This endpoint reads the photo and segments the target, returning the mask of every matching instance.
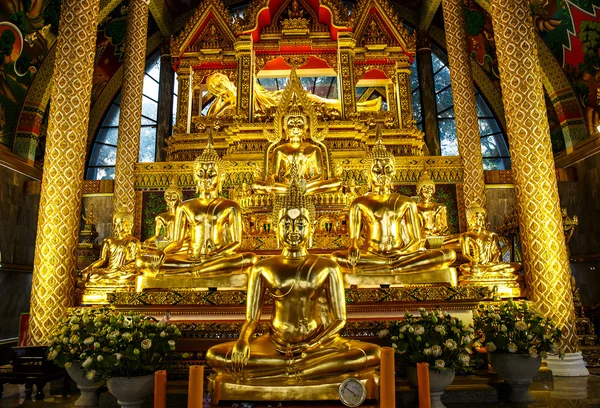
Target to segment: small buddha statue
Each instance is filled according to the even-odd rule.
[[[159,255],[149,260],[142,256],[137,259],[137,266],[147,276],[166,276],[185,275],[213,277],[237,271],[242,271],[256,262],[254,253],[236,253],[241,245],[242,223],[240,206],[234,201],[219,197],[220,187],[220,173],[221,159],[212,146],[212,141],[210,135],[207,147],[194,163],[193,169],[198,197],[180,203],[176,208],[174,217],[173,242],[167,245]]]
[[[498,235],[486,229],[487,215],[484,209],[476,205],[472,205],[467,211],[468,231],[460,234],[460,245],[462,249],[462,254],[469,262],[460,265],[461,277],[461,281],[470,280],[517,280],[519,277],[518,273],[521,269],[521,265],[517,263],[510,263],[502,262]]]
[[[132,281],[134,277],[140,274],[135,267],[135,261],[140,252],[140,242],[137,238],[132,236],[133,220],[133,214],[126,211],[118,211],[113,216],[113,229],[111,238],[104,239],[101,250],[100,258],[82,270],[80,274],[80,281],[85,285],[86,282],[100,283],[116,283]]]
[[[263,193],[285,194],[290,182],[290,172],[293,162],[297,163],[299,175],[306,184],[305,194],[322,193],[336,191],[341,187],[341,181],[335,177],[327,179],[323,167],[323,158],[320,146],[308,142],[304,140],[308,127],[308,119],[296,105],[284,116],[283,123],[288,142],[278,146],[273,150],[273,168],[266,180],[254,182],[253,189],[258,192]]]
[[[291,9],[288,9],[288,17],[292,19],[297,18],[302,18],[304,14],[304,12],[300,7],[298,0],[293,0],[291,4]]]
[[[308,384],[304,381],[318,380],[322,383],[336,381],[342,378],[374,370],[379,364],[379,347],[373,344],[344,338],[339,335],[346,323],[346,308],[343,278],[340,268],[333,260],[309,254],[307,250],[312,232],[315,218],[314,206],[300,184],[295,180],[273,210],[273,219],[277,221],[276,232],[283,249],[281,254],[257,262],[249,271],[246,310],[246,318],[238,340],[213,346],[207,351],[206,360],[217,374],[215,384],[233,383],[253,385],[270,384]],[[273,303],[269,326],[269,333],[256,337],[254,336],[267,295],[272,298]]]
[[[182,190],[178,187],[176,182],[174,181],[169,188],[166,189],[164,193],[164,199],[167,206],[167,211],[159,214],[154,218],[155,230],[154,235],[146,240],[145,240],[143,245],[145,249],[157,249],[157,243],[161,241],[161,246],[174,240],[175,220],[175,215],[176,207],[182,202],[183,196]]]
[[[391,192],[392,179],[395,172],[394,156],[383,145],[380,137],[377,141],[366,161],[366,170],[369,176],[371,191],[353,200],[349,208],[348,224],[350,243],[348,251],[338,251],[333,253],[333,257],[345,270],[360,273],[372,271],[379,273],[383,272],[396,273],[425,271],[436,269],[446,268],[455,260],[456,254],[452,249],[442,249],[420,250],[421,244],[417,204],[411,198]],[[362,249],[359,242],[363,225],[367,227],[366,239]]]
[[[221,73],[217,72],[208,77],[206,81],[207,91],[216,97],[213,103],[208,109],[206,115],[208,117],[214,117],[223,116],[229,114],[234,114],[236,110],[237,94],[237,87],[231,82],[227,76]]]
[[[435,184],[426,171],[424,171],[418,181],[416,188],[420,201],[417,205],[418,212],[421,230],[422,239],[432,236],[442,236],[448,234],[447,209],[445,205],[434,202],[432,199],[435,193]]]

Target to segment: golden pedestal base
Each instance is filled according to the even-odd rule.
[[[233,289],[246,289],[247,285],[247,275],[245,271],[243,272],[238,272],[216,277],[196,277],[188,276],[156,277],[138,276],[136,283],[136,291],[140,292],[146,289],[197,289],[218,288],[222,290]]]
[[[100,283],[96,284],[92,283],[87,283],[85,287],[77,290],[80,300],[78,303],[82,305],[105,305],[110,303],[110,295],[116,292],[126,293],[135,291],[135,282],[126,282],[124,283],[112,284]]]
[[[406,272],[395,274],[374,272],[376,273],[360,273],[344,272],[344,281],[347,286],[360,286],[361,288],[378,287],[381,285],[410,285],[425,284],[429,285],[434,284],[448,284],[451,286],[457,286],[457,271],[453,268],[445,268],[436,270],[413,272]]]
[[[214,374],[208,378],[208,390],[212,395],[211,403],[214,407],[221,401],[272,401],[276,402],[285,401],[334,401],[339,400],[339,386],[344,379],[352,377],[359,379],[366,387],[366,399],[379,399],[379,374],[374,372],[350,375],[338,378],[328,383],[324,380],[316,381],[298,381],[294,380],[265,382],[258,384],[250,384],[243,381],[237,381],[233,376]]]
[[[495,298],[521,298],[526,296],[526,293],[523,276],[519,275],[517,279],[510,280],[506,279],[498,278],[495,279],[489,276],[479,277],[462,275],[459,279],[459,286],[471,286],[488,287],[492,292],[492,296]]]

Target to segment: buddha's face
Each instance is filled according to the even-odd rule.
[[[419,194],[425,201],[430,201],[432,198],[435,192],[435,186],[430,184],[426,184],[421,187]]]
[[[179,195],[176,191],[171,190],[167,190],[164,195],[164,199],[166,203],[168,208],[172,209],[176,207],[179,203],[181,199]]]
[[[371,181],[374,186],[378,186],[385,187],[390,186],[392,178],[395,173],[394,164],[392,158],[374,158],[371,167]]]
[[[285,247],[294,249],[305,246],[310,235],[310,216],[308,210],[304,209],[282,209],[280,213],[280,217],[277,229],[279,240]]]
[[[113,218],[113,234],[115,238],[120,239],[124,238],[127,236],[131,235],[132,226],[127,218],[118,215]]]
[[[300,141],[304,135],[305,131],[306,122],[303,116],[291,116],[287,118],[286,127],[286,132],[291,142],[292,141]]]
[[[198,192],[202,191],[207,192],[213,191],[218,189],[219,177],[218,171],[214,163],[201,163],[195,166],[194,180],[195,180]]]
[[[486,213],[483,211],[476,211],[474,212],[473,212],[470,218],[470,225],[472,229],[484,229],[486,226]]]

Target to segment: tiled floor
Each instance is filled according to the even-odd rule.
[[[552,381],[535,381],[531,388],[532,392],[537,399],[535,403],[526,405],[511,404],[507,402],[480,404],[447,404],[448,408],[479,408],[483,405],[492,408],[539,408],[546,407],[550,408],[593,407],[600,407],[600,377],[594,376],[587,377],[565,378],[556,378]],[[47,396],[43,402],[24,401],[24,386],[5,386],[4,396],[0,401],[0,408],[30,407],[34,408],[72,408],[77,397],[75,393],[65,398],[51,395],[50,388],[46,387],[45,391]],[[302,405],[288,403],[280,405],[284,408],[301,407]],[[320,407],[340,407],[342,404],[321,404]],[[277,408],[277,403],[271,405]],[[260,405],[261,408],[268,405]],[[252,408],[259,408],[258,405]]]

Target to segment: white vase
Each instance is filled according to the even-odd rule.
[[[89,380],[85,377],[87,372],[76,364],[66,369],[72,380],[76,383],[78,388],[80,391],[80,396],[75,403],[75,407],[97,407],[99,404],[99,398],[97,390],[105,384],[105,381],[101,379],[95,379]]]
[[[137,377],[116,377],[110,378],[107,382],[108,389],[115,398],[121,407],[134,408],[141,408],[146,399],[153,394],[154,386],[154,374]]]
[[[446,388],[453,382],[455,375],[455,371],[450,369],[442,370],[435,370],[429,369],[430,397],[431,408],[445,408],[445,405],[441,402],[441,398]],[[407,376],[409,380],[414,386],[418,386],[417,373],[416,367],[407,367]]]
[[[491,353],[491,364],[493,368],[498,374],[510,387],[509,399],[513,402],[524,403],[530,403],[535,401],[535,399],[528,389],[532,382],[533,378],[539,371],[541,364],[541,358],[533,358],[518,354],[499,354]]]

